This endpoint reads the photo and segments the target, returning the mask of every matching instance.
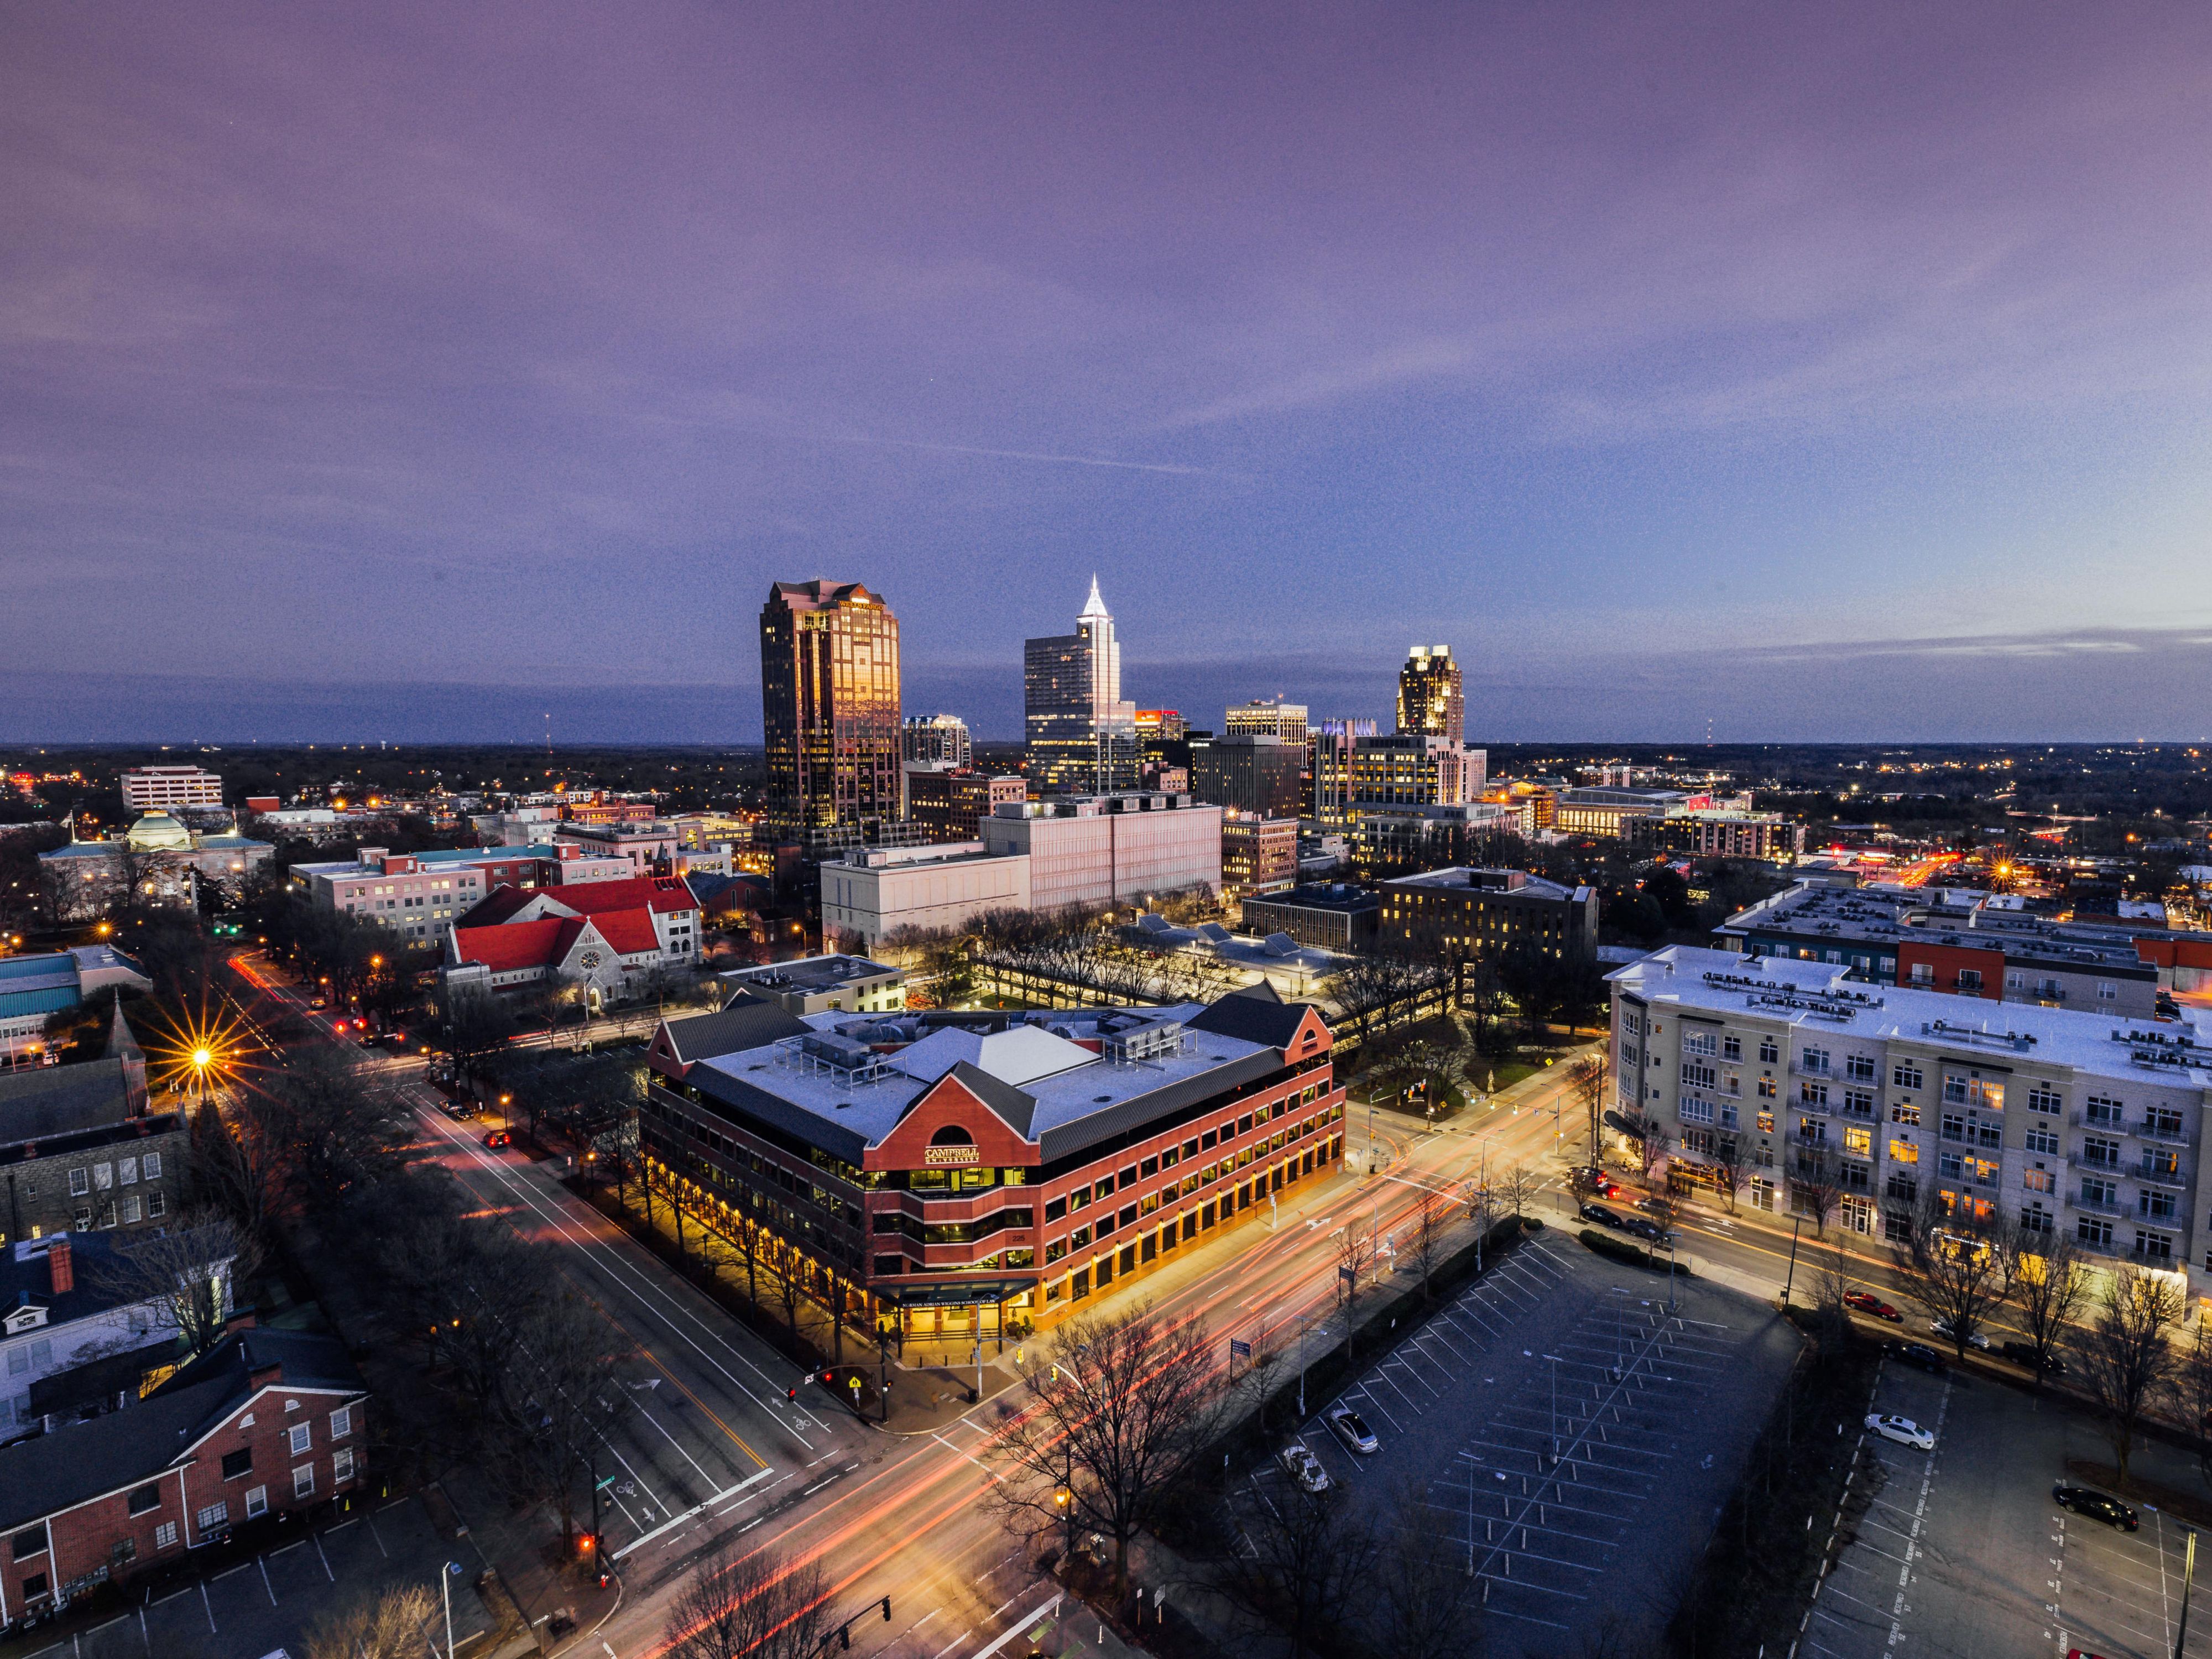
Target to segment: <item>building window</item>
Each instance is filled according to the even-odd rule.
[[[70,1194],[73,1197],[87,1196],[89,1192],[89,1171],[82,1167],[69,1170],[68,1180]]]
[[[290,1427],[289,1431],[289,1448],[290,1455],[296,1456],[306,1455],[312,1449],[312,1429],[309,1424],[302,1423]]]
[[[2024,1190],[2042,1194],[2051,1194],[2056,1191],[2055,1175],[2039,1165],[2023,1172],[2022,1183]]]
[[[166,1214],[166,1196],[163,1191],[155,1188],[145,1194],[145,1214],[149,1219],[160,1219]]]
[[[2028,1152],[2055,1156],[2059,1152],[2059,1143],[2056,1133],[2045,1126],[2039,1125],[2027,1131],[2023,1136],[2024,1146]]]
[[[158,1483],[143,1486],[134,1489],[128,1494],[126,1504],[127,1514],[135,1516],[159,1508],[161,1502]]]
[[[342,1486],[352,1479],[354,1473],[354,1452],[349,1449],[340,1449],[333,1454],[333,1486]]]
[[[267,1490],[265,1486],[258,1486],[246,1491],[245,1497],[245,1515],[250,1519],[263,1515],[267,1510]]]
[[[147,1152],[141,1159],[142,1175],[146,1181],[155,1181],[161,1177],[161,1155],[158,1152]]]
[[[155,1529],[155,1539],[156,1549],[164,1549],[174,1547],[178,1540],[178,1523],[172,1522],[161,1523]]]
[[[11,1554],[14,1560],[27,1559],[45,1553],[47,1547],[46,1528],[41,1525],[15,1534],[11,1541]]]
[[[2096,994],[2099,1000],[2106,1002],[2117,1000],[2118,994],[2118,988],[2116,982],[2106,981],[2097,981]]]
[[[220,1502],[202,1508],[197,1512],[196,1520],[198,1528],[204,1533],[217,1529],[228,1523],[228,1502]]]
[[[2063,1109],[2063,1097],[2047,1084],[2037,1083],[2032,1085],[2027,1098],[2027,1105],[2031,1111],[2057,1114]]]
[[[221,1464],[222,1478],[225,1480],[239,1478],[251,1473],[252,1467],[252,1453],[250,1446],[223,1455]]]
[[[1912,1063],[1898,1063],[1893,1069],[1893,1085],[1900,1089],[1917,1090],[1923,1086],[1923,1075],[1919,1066]]]
[[[311,1496],[315,1489],[314,1466],[311,1462],[293,1468],[293,1490],[295,1499]]]

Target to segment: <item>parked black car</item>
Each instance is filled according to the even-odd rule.
[[[2139,1528],[2137,1511],[2119,1499],[2089,1488],[2059,1485],[2053,1487],[2052,1498],[2059,1506],[2087,1517],[2102,1521],[2123,1531],[2134,1532]]]
[[[1582,1218],[1616,1231],[1624,1230],[1627,1224],[1627,1219],[1616,1212],[1599,1204],[1586,1202],[1579,1206],[1578,1214]]]
[[[2002,1343],[1999,1350],[2002,1357],[2033,1370],[2037,1368],[2036,1349],[2032,1343],[2014,1340]],[[2048,1375],[2064,1376],[2067,1370],[2066,1364],[2058,1355],[2052,1353],[2044,1358],[2041,1363],[2042,1370]]]
[[[1933,1374],[1943,1374],[1948,1369],[1946,1362],[1936,1351],[1924,1344],[1914,1342],[1898,1342],[1887,1345],[1887,1352],[1900,1363],[1914,1366]]]
[[[1658,1224],[1642,1216],[1633,1216],[1624,1218],[1620,1224],[1625,1231],[1653,1244],[1665,1244],[1672,1236],[1667,1229]]]

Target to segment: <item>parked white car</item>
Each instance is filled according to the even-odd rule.
[[[1326,1413],[1325,1421],[1351,1450],[1362,1455],[1370,1455],[1379,1451],[1379,1441],[1360,1415],[1347,1405],[1340,1403]]]
[[[1931,1332],[1948,1341],[1952,1340],[1952,1328],[1948,1319],[1939,1317],[1930,1321],[1929,1328]],[[1988,1338],[1978,1330],[1967,1338],[1967,1346],[1980,1351],[1988,1351],[1991,1346]]]
[[[1318,1493],[1329,1488],[1332,1483],[1327,1472],[1313,1452],[1300,1440],[1293,1440],[1278,1454],[1279,1461],[1284,1469],[1307,1492]]]
[[[1926,1452],[1933,1452],[1936,1438],[1932,1432],[1907,1418],[1897,1415],[1869,1414],[1864,1420],[1864,1427],[1882,1437]]]

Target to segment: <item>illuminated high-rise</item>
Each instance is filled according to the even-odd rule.
[[[775,584],[759,620],[769,791],[764,820],[778,836],[805,841],[844,827],[861,830],[900,817],[902,773],[899,624],[881,598],[860,584],[817,580]]]
[[[1400,672],[1397,708],[1397,729],[1403,735],[1443,737],[1455,745],[1464,742],[1464,708],[1460,667],[1446,645],[1427,647],[1414,645]]]
[[[1121,697],[1120,649],[1112,617],[1106,610],[1095,577],[1073,634],[1028,640],[1024,653],[1025,770],[1043,793],[1103,793],[1135,787],[1139,761],[1135,707]]]

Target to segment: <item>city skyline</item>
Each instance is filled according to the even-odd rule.
[[[768,581],[830,570],[889,592],[907,621],[908,684],[1002,738],[1030,608],[1005,603],[1115,570],[1131,690],[1200,709],[1279,691],[1352,715],[1387,712],[1388,665],[1411,638],[1448,639],[1470,664],[1469,723],[1484,738],[2057,738],[2197,736],[2212,629],[2197,466],[2211,342],[2199,291],[2212,220],[2191,184],[2207,119],[2191,90],[2212,51],[2201,16],[2146,7],[2116,20],[1971,8],[1839,19],[1638,9],[1577,21],[1486,12],[1048,17],[972,9],[941,27],[826,12],[818,22],[646,10],[626,22],[393,9],[372,20],[216,8],[115,33],[71,12],[17,18],[0,82],[26,140],[0,153],[0,182],[21,226],[1,316],[10,663],[38,699],[94,666],[76,623],[88,591],[104,596],[96,670],[204,680],[234,705],[324,686],[336,721],[364,701],[408,712],[424,687],[589,690],[598,717],[660,724],[669,689],[744,685],[726,636]],[[79,681],[84,737],[192,733]]]

